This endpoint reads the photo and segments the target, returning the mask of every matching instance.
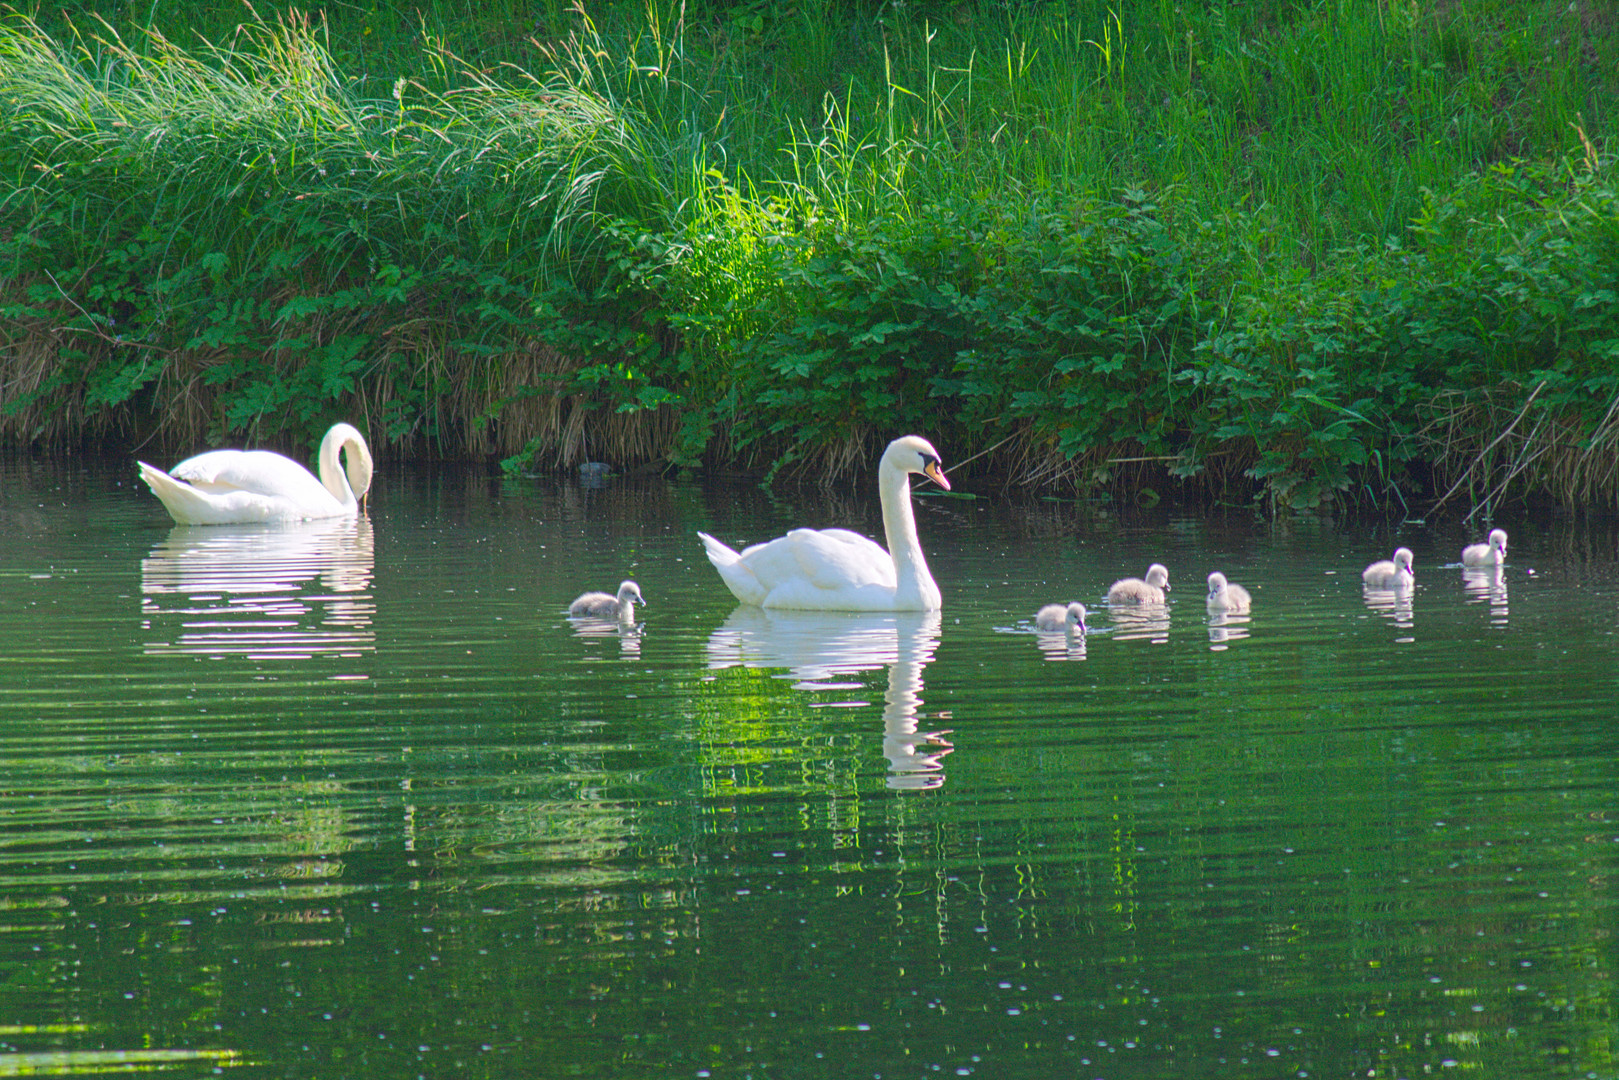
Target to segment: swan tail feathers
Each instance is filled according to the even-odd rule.
[[[703,542],[708,558],[717,568],[726,566],[737,562],[740,557],[739,553],[732,548],[708,534],[700,531],[696,534]]]
[[[137,462],[141,476],[177,523],[183,525],[207,525],[266,520],[266,516],[254,507],[238,505],[242,500],[226,496],[213,495],[144,462]]]
[[[736,550],[706,533],[697,532],[704,545],[707,556],[718,572],[728,588],[739,601],[750,604],[761,605],[769,592]]]
[[[175,521],[181,524],[195,524],[206,523],[206,504],[200,492],[181,480],[144,462],[137,462],[141,478],[163,504]]]

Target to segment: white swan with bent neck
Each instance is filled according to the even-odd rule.
[[[178,523],[186,525],[277,523],[356,516],[370,486],[375,466],[362,434],[347,422],[331,426],[322,441],[318,456],[319,480],[300,464],[272,451],[215,450],[188,458],[167,472],[138,461],[140,475]]]
[[[912,473],[927,477],[947,491],[950,487],[937,451],[927,440],[913,434],[892,441],[880,460],[877,477],[888,549],[863,536],[845,529],[794,529],[783,537],[750,546],[740,553],[705,533],[699,532],[708,556],[731,592],[742,602],[764,608],[833,611],[932,611],[941,608],[941,591],[931,575],[917,535],[908,479]]]

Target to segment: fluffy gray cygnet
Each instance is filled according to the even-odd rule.
[[[1114,603],[1161,604],[1165,602],[1168,588],[1168,572],[1165,566],[1155,563],[1149,567],[1145,580],[1138,578],[1125,578],[1113,583],[1108,590],[1107,602]]]
[[[1467,546],[1462,551],[1462,561],[1465,566],[1475,567],[1482,566],[1496,566],[1504,563],[1507,549],[1507,533],[1502,529],[1497,528],[1490,532],[1486,542]]]
[[[1067,631],[1074,634],[1084,634],[1086,630],[1086,609],[1082,604],[1074,602],[1066,605],[1052,604],[1042,607],[1036,615],[1035,624],[1037,629],[1043,631]]]
[[[1392,560],[1384,560],[1372,563],[1363,572],[1363,581],[1367,586],[1383,589],[1403,589],[1411,587],[1414,582],[1414,572],[1412,566],[1414,555],[1410,549],[1401,546],[1394,552]]]
[[[601,592],[586,592],[570,603],[569,615],[573,617],[592,617],[616,619],[624,623],[634,623],[634,604],[646,604],[637,585],[633,580],[625,580],[620,585],[616,596]]]
[[[1224,574],[1217,571],[1209,574],[1208,579],[1207,610],[1212,613],[1224,613],[1243,614],[1251,611],[1251,596],[1243,586],[1229,583]]]

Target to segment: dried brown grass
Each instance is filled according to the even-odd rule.
[[[1251,440],[1231,440],[1198,458],[1199,469],[1188,469],[1189,458],[1182,455],[1147,454],[1136,443],[1117,443],[1096,447],[1070,458],[1058,450],[1053,440],[1024,429],[987,451],[987,467],[1003,478],[1006,489],[1065,489],[1077,492],[1106,492],[1119,499],[1132,500],[1145,488],[1157,490],[1172,488],[1177,496],[1195,496],[1210,500],[1225,500],[1240,490],[1244,501],[1252,496],[1254,482],[1242,474],[1260,457]]]
[[[320,312],[283,331],[321,345],[347,334],[369,334],[386,344],[385,356],[358,376],[342,400],[347,417],[367,431],[380,454],[391,444],[449,457],[512,456],[538,441],[537,468],[568,468],[593,459],[632,469],[664,460],[678,433],[680,418],[671,408],[618,413],[584,395],[564,392],[585,361],[559,353],[536,339],[500,355],[485,356],[454,348],[441,313],[422,309],[379,313],[356,309]],[[223,390],[228,380],[211,381],[221,366],[241,363],[245,355],[236,347],[152,351],[159,373],[139,398],[110,408],[87,409],[85,385],[77,380],[28,400],[64,369],[59,353],[63,347],[88,348],[94,361],[112,361],[111,341],[65,341],[60,321],[36,318],[8,321],[0,330],[0,441],[10,445],[55,448],[107,439],[123,439],[159,456],[186,452],[224,440],[250,443],[282,432],[288,419],[281,410],[267,413],[233,436],[225,424]],[[285,349],[253,357],[255,379],[295,379],[305,357],[300,351]],[[290,291],[271,304],[283,303],[294,294]]]
[[[463,357],[464,376],[454,382],[447,404],[465,434],[464,450],[471,453],[516,454],[537,441],[540,449],[532,464],[540,468],[570,468],[588,461],[604,461],[631,469],[664,460],[679,430],[679,416],[671,409],[649,409],[623,413],[606,409],[586,395],[565,392],[574,374],[587,364],[578,358],[565,355],[538,340],[531,340],[518,349],[490,358]]]
[[[59,320],[36,315],[0,321],[0,443],[15,446],[61,448],[105,439],[128,438],[133,426],[130,417],[107,411],[88,413],[84,407],[86,390],[82,383],[68,381],[59,386],[51,385],[62,369],[62,349],[106,349],[105,342],[82,341],[62,330]],[[0,306],[9,306],[13,298],[0,291]]]
[[[1619,396],[1609,403],[1601,419],[1593,425],[1585,415],[1537,401],[1544,384],[1529,388],[1511,382],[1482,392],[1451,391],[1436,395],[1424,411],[1428,418],[1415,437],[1434,467],[1438,482],[1449,486],[1429,512],[1438,512],[1458,496],[1466,499],[1471,508],[1465,517],[1490,516],[1506,501],[1524,500],[1543,493],[1572,513],[1619,509]]]

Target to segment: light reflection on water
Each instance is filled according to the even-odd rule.
[[[735,666],[781,670],[799,690],[864,690],[865,681],[840,681],[840,677],[855,676],[876,670],[886,671],[882,715],[882,747],[889,764],[888,787],[895,789],[918,790],[940,787],[945,781],[942,758],[953,750],[946,731],[920,731],[918,725],[924,688],[923,671],[933,659],[940,638],[941,618],[939,611],[873,614],[773,611],[741,604],[707,641],[708,666],[716,671]]]
[[[1415,626],[1415,588],[1388,589],[1363,586],[1364,601],[1368,609],[1390,622],[1399,630],[1413,630]],[[1416,640],[1414,635],[1407,634],[1393,638],[1397,643],[1410,644]]]
[[[216,657],[237,653],[255,659],[294,659],[326,654],[351,657],[374,650],[376,607],[370,590],[374,566],[373,525],[367,518],[274,525],[236,526],[175,526],[141,563],[142,626],[156,635],[146,646],[147,655],[192,654]]]
[[[1505,570],[1502,565],[1497,564],[1486,568],[1462,568],[1463,587],[1467,594],[1467,604],[1488,604],[1491,626],[1504,627],[1508,624],[1510,614]]]
[[[1210,647],[1212,651],[1219,651],[1229,648],[1232,643],[1240,641],[1250,636],[1249,624],[1253,621],[1251,614],[1234,614],[1223,612],[1209,613],[1207,622]]]
[[[1088,634],[1081,632],[1036,630],[1038,647],[1048,660],[1057,661],[1083,661],[1088,655]]]
[[[645,623],[623,623],[617,620],[588,616],[570,616],[568,622],[575,637],[583,641],[593,643],[617,641],[620,657],[627,660],[640,658]]]
[[[1166,644],[1169,640],[1171,625],[1171,610],[1168,604],[1149,604],[1121,604],[1112,606],[1111,613],[1114,629],[1114,639],[1121,641],[1143,641],[1158,645]]]
[[[947,603],[937,616],[818,615],[738,609],[702,557],[695,529],[755,540],[799,523],[878,529],[874,498],[646,482],[508,482],[462,471],[382,476],[370,518],[329,534],[174,530],[121,464],[104,476],[0,471],[0,634],[0,1009],[0,1068],[87,1068],[123,1047],[155,1048],[140,1067],[201,1077],[217,1062],[279,1076],[398,1075],[509,1077],[544,1068],[576,1075],[1093,1076],[1416,1076],[1463,1068],[1485,1077],[1615,1076],[1611,1039],[1619,762],[1619,582],[1613,530],[1512,525],[1513,558],[1483,578],[1447,564],[1463,539],[1450,533],[1096,516],[1079,507],[918,498],[921,534]],[[1151,612],[1107,608],[1104,587],[1150,550],[1183,582],[1216,565],[1257,586],[1252,616],[1208,616],[1198,594]],[[632,575],[652,602],[633,629],[564,617],[572,595]],[[1398,539],[1428,568],[1404,600],[1364,594],[1358,568]],[[1032,612],[1056,596],[1090,605],[1094,630],[1078,640],[1030,630]]]

